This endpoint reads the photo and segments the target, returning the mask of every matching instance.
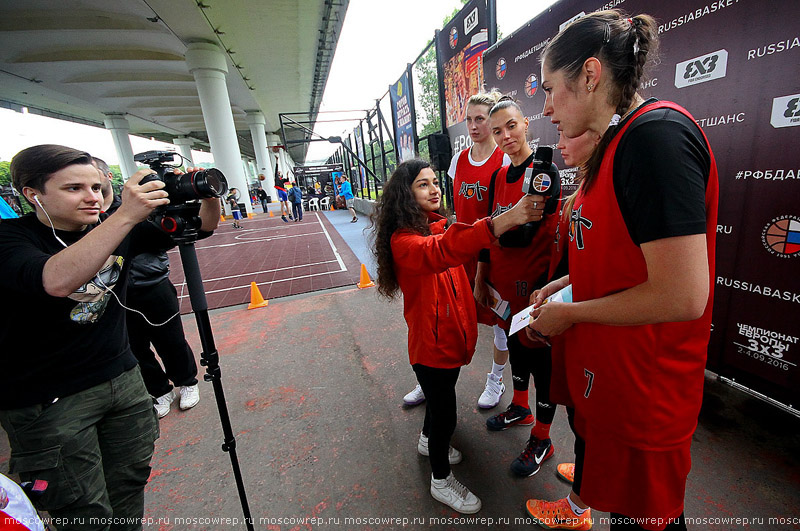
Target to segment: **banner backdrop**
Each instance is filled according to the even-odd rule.
[[[415,126],[414,99],[408,72],[405,72],[395,84],[389,87],[389,91],[397,152],[398,163],[408,160],[416,156],[415,141],[416,133]]]
[[[331,163],[312,166],[294,166],[294,173],[298,183],[301,183],[305,186],[314,186],[316,182],[324,186],[325,183],[330,181],[338,175],[343,174],[343,165],[340,163]]]
[[[441,64],[444,77],[444,89],[446,116],[446,126],[454,154],[472,144],[465,125],[467,100],[473,94],[480,92],[483,82],[483,53],[488,47],[487,12],[486,0],[472,0],[441,30],[437,43],[437,56]]]
[[[557,130],[542,113],[545,96],[539,88],[541,51],[558,30],[573,19],[598,9],[619,8],[630,14],[648,13],[658,19],[661,42],[659,61],[639,90],[642,96],[674,101],[689,110],[708,137],[718,163],[720,187],[715,299],[708,369],[797,409],[800,399],[800,181],[800,30],[791,21],[800,19],[800,1],[777,0],[767,3],[751,0],[673,0],[667,3],[648,0],[615,0],[607,2],[572,0],[558,3],[485,53],[486,85],[517,97],[529,122],[529,140],[532,147],[557,143]],[[574,170],[562,170],[562,182],[568,190],[574,189]],[[558,155],[554,161],[561,169],[565,166]]]

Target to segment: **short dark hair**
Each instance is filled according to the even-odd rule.
[[[89,153],[64,146],[49,144],[44,144],[26,148],[15,155],[12,159],[10,166],[13,187],[23,196],[23,188],[28,187],[38,190],[44,191],[44,186],[53,173],[72,165],[93,165],[93,158]]]
[[[106,178],[108,175],[108,173],[112,173],[108,165],[104,160],[97,157],[92,157],[95,165],[103,174]]]

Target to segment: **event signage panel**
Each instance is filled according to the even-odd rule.
[[[405,72],[396,83],[390,86],[389,91],[394,128],[398,162],[406,161],[416,156],[415,140],[416,136],[414,102],[409,73]]]
[[[483,53],[488,47],[486,0],[470,0],[439,33],[437,44],[437,56],[440,62],[444,78],[445,125],[455,154],[473,143],[467,132],[465,121],[468,96],[480,91],[483,84]]]

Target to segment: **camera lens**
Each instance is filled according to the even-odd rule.
[[[217,169],[212,168],[210,169],[202,170],[170,177],[167,188],[171,201],[176,201],[183,202],[196,199],[220,197],[227,191],[227,182],[223,174]]]
[[[214,168],[205,170],[201,170],[187,174],[182,177],[182,184],[188,184],[191,188],[196,198],[210,198],[222,196],[228,190],[227,181],[222,172]]]
[[[225,194],[228,189],[227,181],[222,172],[212,167],[211,169],[198,171],[195,180],[195,188],[202,197],[219,197]]]

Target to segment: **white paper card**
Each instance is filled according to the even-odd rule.
[[[513,335],[531,322],[531,318],[530,313],[534,310],[534,305],[531,305],[513,316],[510,326],[509,335]],[[572,286],[570,284],[544,300],[543,305],[549,302],[561,302],[572,303]]]

